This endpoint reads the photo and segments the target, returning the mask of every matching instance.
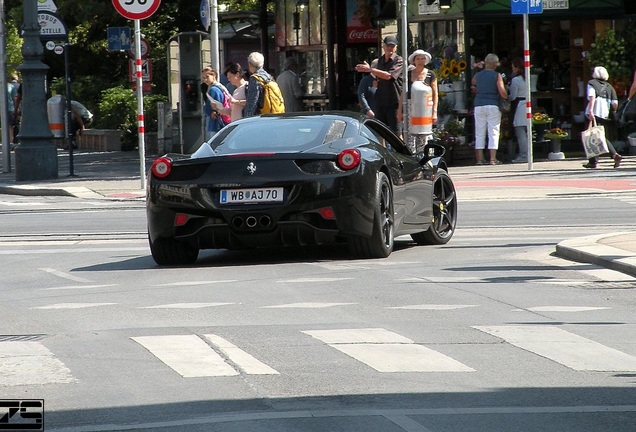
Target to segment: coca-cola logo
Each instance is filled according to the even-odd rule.
[[[349,40],[373,40],[377,39],[378,35],[378,29],[368,28],[370,29],[352,29],[348,35]]]

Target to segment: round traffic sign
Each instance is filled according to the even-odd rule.
[[[124,17],[131,20],[137,20],[146,19],[156,12],[160,4],[161,0],[111,0],[116,10]]]

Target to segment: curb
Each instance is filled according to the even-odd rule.
[[[577,262],[581,262],[593,264],[617,271],[636,277],[636,255],[627,251],[609,246],[600,243],[603,239],[630,234],[629,232],[606,234],[576,238],[565,240],[557,244],[556,249],[556,256]]]
[[[60,187],[47,187],[28,185],[0,186],[0,194],[27,196],[61,196],[74,197],[84,199],[114,200],[129,199],[137,199],[145,197],[145,192],[120,192],[111,194],[105,196],[90,189],[85,187],[76,186]]]

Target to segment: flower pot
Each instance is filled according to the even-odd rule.
[[[536,142],[545,141],[545,133],[548,125],[546,124],[535,124],[534,123],[533,128],[536,134]]]

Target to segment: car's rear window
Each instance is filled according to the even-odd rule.
[[[327,142],[342,138],[346,125],[343,120],[333,120],[298,118],[293,119],[280,118],[236,124],[227,126],[213,138],[210,144],[217,154],[228,154],[247,151],[254,152],[254,151],[263,152],[267,151],[282,152],[288,151],[297,152],[310,149]]]

